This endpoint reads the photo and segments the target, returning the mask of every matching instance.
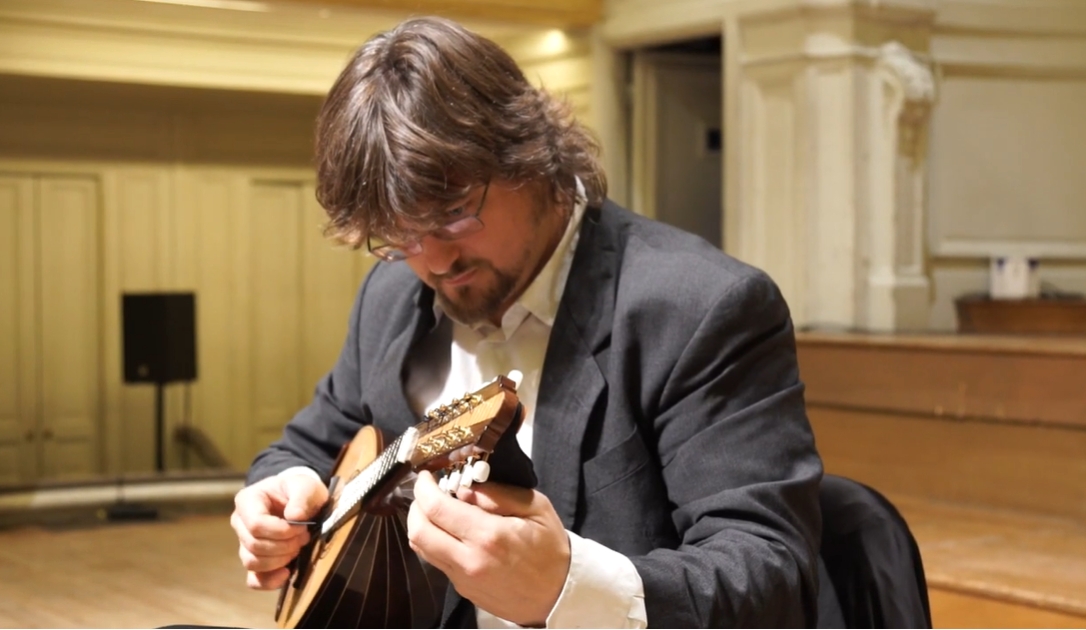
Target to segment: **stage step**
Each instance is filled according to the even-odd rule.
[[[803,332],[797,336],[801,375],[807,386],[808,411],[827,472],[856,479],[883,492],[902,510],[921,546],[937,625],[945,627],[1086,627],[1086,485],[1086,339],[1018,338],[967,336],[894,336]]]
[[[1019,513],[954,506],[911,497],[889,495],[890,499],[903,514],[920,546],[932,601],[933,621],[937,627],[1086,627],[1086,526],[1074,520],[1030,516]]]

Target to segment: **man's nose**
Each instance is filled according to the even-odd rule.
[[[454,242],[440,239],[430,236],[426,236],[420,241],[421,251],[418,256],[424,263],[430,273],[436,275],[442,275],[448,272],[459,257],[459,248]]]

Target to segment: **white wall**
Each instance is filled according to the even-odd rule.
[[[319,233],[324,217],[314,198],[311,162],[313,121],[323,95],[353,48],[376,30],[393,25],[402,16],[356,11],[347,19],[327,19],[316,14],[242,14],[120,0],[11,0],[0,5],[0,175],[19,184],[43,177],[79,178],[95,190],[91,233],[98,258],[95,266],[69,262],[95,276],[84,296],[89,307],[72,311],[54,298],[44,301],[44,310],[80,325],[91,320],[96,333],[76,349],[91,352],[100,371],[86,371],[83,382],[65,382],[68,391],[93,391],[97,416],[86,423],[95,432],[77,473],[147,471],[154,467],[152,388],[121,383],[119,295],[124,291],[195,290],[198,310],[199,380],[191,389],[191,418],[240,469],[280,431],[283,423],[310,398],[313,387],[339,354],[351,300],[372,259],[332,247]],[[589,42],[584,34],[485,23],[480,29],[501,41],[522,64],[530,79],[568,97],[577,115],[591,119]],[[22,331],[40,328],[41,313],[31,312],[34,296],[8,286],[17,270],[10,256],[0,257],[3,295],[17,295],[18,303],[0,310],[0,338],[17,339]],[[43,412],[19,402],[32,394],[20,395],[19,401],[0,405],[0,449],[39,450],[39,440],[24,441],[24,428]],[[185,396],[180,386],[171,386],[167,400],[167,430],[185,420]],[[7,457],[0,479],[31,482],[40,468]],[[0,374],[26,374],[12,344],[0,344]],[[24,222],[26,211],[4,213],[5,225]],[[181,465],[181,452],[173,447],[166,454],[171,469]],[[28,392],[34,384],[13,383],[3,391]],[[41,380],[59,383],[48,370]]]
[[[931,51],[940,72],[940,95],[932,120],[930,155],[930,200],[929,247],[934,290],[930,327],[948,330],[956,328],[953,299],[962,294],[987,290],[987,256],[1024,253],[1041,259],[1040,277],[1058,289],[1086,293],[1086,2],[965,3],[947,1],[936,22]]]
[[[892,0],[866,3],[843,0],[608,0],[600,37],[613,48],[632,48],[709,34],[723,34],[725,50],[725,250],[768,270],[782,287],[799,325],[885,330],[954,329],[953,298],[986,287],[987,255],[1022,251],[1042,257],[1042,278],[1065,290],[1086,290],[1086,178],[1086,4],[1078,0]],[[622,109],[610,104],[612,115],[622,116]]]

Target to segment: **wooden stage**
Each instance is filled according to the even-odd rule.
[[[237,540],[229,525],[227,512],[217,514],[189,515],[159,521],[124,523],[95,523],[93,519],[59,527],[24,527],[0,531],[0,628],[150,628],[173,624],[248,627],[274,627],[275,593],[250,591],[245,585],[245,575],[237,556]]]
[[[851,335],[807,332],[797,338],[809,413],[828,472],[849,476],[879,489],[899,507],[919,542],[928,578],[935,624],[939,627],[1086,627],[1086,339],[1071,340],[979,337]],[[269,627],[276,595],[246,589],[226,506],[217,513],[180,516],[157,522],[116,524],[87,521],[64,526],[0,528],[0,627],[154,627],[171,624]]]
[[[854,478],[883,492],[900,508],[918,540],[925,565],[936,625],[948,627],[1086,627],[1086,338],[1038,338],[972,336],[871,335],[804,332],[797,336],[802,379],[806,382],[808,411],[827,472]]]

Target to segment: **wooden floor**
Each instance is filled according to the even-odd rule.
[[[217,625],[255,628],[273,626],[274,594],[248,590],[236,555],[237,543],[224,513],[180,516],[142,523],[81,523],[74,525],[0,529],[0,628],[148,628],[174,624]],[[1086,627],[1086,532],[1076,523],[1053,519],[1018,523],[1016,517],[894,497],[921,546],[930,589],[935,627]],[[1015,585],[1000,602],[989,597],[994,583]],[[1069,545],[1077,551],[1069,555],[1053,554],[1053,549],[1067,550]],[[1046,604],[1050,611],[1039,610],[1035,604]]]
[[[1086,526],[1072,520],[1031,516],[1010,512],[970,508],[905,497],[891,497],[907,521],[920,547],[932,602],[935,626],[1006,628],[1023,627],[1086,628]]]
[[[224,514],[179,517],[171,520],[136,523],[108,523],[59,528],[26,527],[0,531],[0,628],[150,628],[173,624],[186,624],[252,627],[274,627],[275,593],[249,591],[245,586],[244,573],[237,558],[237,541]]]

